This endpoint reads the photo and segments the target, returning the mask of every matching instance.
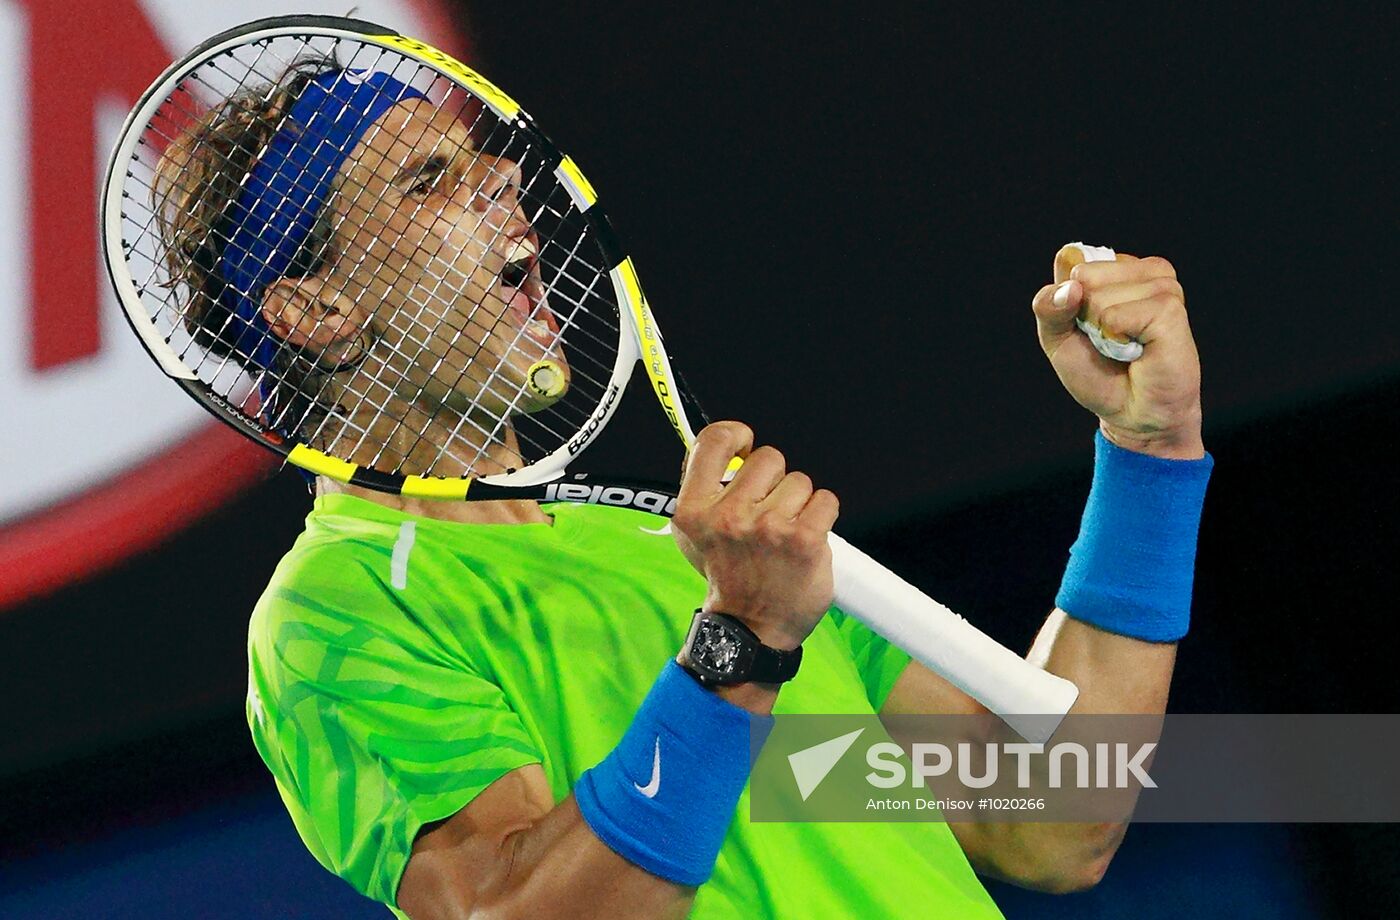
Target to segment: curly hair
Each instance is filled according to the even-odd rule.
[[[183,322],[197,344],[223,356],[232,353],[235,336],[230,333],[230,315],[223,296],[227,285],[218,267],[232,232],[232,212],[242,192],[242,184],[283,123],[286,114],[312,79],[338,67],[333,60],[317,58],[292,63],[274,83],[244,89],[211,109],[170,142],[158,163],[152,194],[171,289],[183,286],[189,297],[179,310]],[[298,277],[318,272],[331,243],[332,230],[324,212],[294,257],[287,276]]]
[[[284,122],[285,117],[312,79],[341,67],[332,59],[320,57],[293,62],[273,83],[247,88],[221,102],[171,140],[157,166],[151,197],[164,250],[167,287],[185,295],[177,309],[182,323],[197,345],[216,355],[237,359],[249,370],[247,358],[235,350],[240,326],[233,321],[226,292],[229,286],[220,269],[223,253],[233,233],[232,218],[247,177]],[[301,355],[298,349],[279,349],[269,376],[276,386],[265,388],[262,414],[290,421],[281,427],[290,435],[317,416],[313,404],[328,375],[341,369],[320,367],[315,356]],[[318,274],[333,251],[334,231],[327,208],[317,216],[306,240],[301,244],[283,276],[295,278]]]

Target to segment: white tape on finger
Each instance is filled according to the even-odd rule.
[[[1137,360],[1143,353],[1142,343],[1131,340],[1123,342],[1106,337],[1100,328],[1082,319],[1076,319],[1077,326],[1089,339],[1099,353],[1112,360],[1127,363]],[[1093,246],[1080,242],[1067,244],[1078,248],[1087,262],[1100,261],[1113,261],[1116,257],[1114,250],[1108,247]]]

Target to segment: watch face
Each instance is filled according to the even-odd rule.
[[[706,620],[698,624],[698,630],[689,655],[696,664],[719,675],[729,675],[734,673],[740,662],[742,647],[738,639],[724,623],[711,620]]]

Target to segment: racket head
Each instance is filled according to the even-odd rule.
[[[374,23],[337,17],[299,16],[257,20],[216,35],[170,66],[137,102],[114,148],[100,202],[104,258],[128,322],[162,370],[214,415],[303,469],[344,482],[415,497],[466,498],[473,482],[518,489],[556,480],[613,416],[638,359],[677,434],[689,445],[696,408],[677,380],[636,273],[587,179],[507,94],[450,55]],[[319,117],[334,121],[369,97],[362,135],[313,131]],[[394,183],[424,179],[425,162],[436,172],[417,200]],[[312,150],[309,164],[278,156],[277,144]],[[330,145],[332,166],[317,171],[316,152]],[[318,88],[326,90],[318,109],[306,106]]]

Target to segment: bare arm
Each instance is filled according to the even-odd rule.
[[[667,881],[625,860],[600,841],[582,817],[571,795],[555,806],[542,768],[536,764],[516,769],[498,779],[458,813],[420,833],[399,887],[398,906],[414,920],[463,920],[467,918],[635,918],[641,920],[685,917],[696,889]],[[760,714],[770,713],[778,688],[764,685],[745,685],[717,691],[732,703]]]
[[[1080,713],[1160,714],[1164,711],[1175,657],[1176,644],[1150,643],[1108,633],[1075,620],[1056,609],[1046,621],[1029,656],[1032,661],[1076,683],[1081,691],[1073,712]],[[1030,888],[1054,892],[1071,892],[1094,886],[1104,874],[1126,831],[1127,822],[1086,824],[1066,823],[958,823],[949,825],[973,866],[984,874]],[[986,711],[974,700],[916,661],[908,666],[894,686],[880,714],[885,715],[942,713],[953,714],[980,714]]]
[[[538,764],[516,769],[496,781],[460,812],[419,836],[399,888],[398,906],[414,920],[459,920],[470,917],[612,917],[665,918],[685,916],[695,890],[672,883],[629,863],[598,840],[582,818],[571,796],[553,808],[544,772]]]
[[[674,918],[687,914],[696,889],[657,876],[623,858],[602,842],[585,820],[572,794],[555,806],[541,766],[531,765],[505,774],[453,817],[419,834],[398,891],[398,906],[414,920],[459,920],[463,918]],[[826,538],[838,511],[832,493],[814,489],[806,475],[788,472],[781,454],[769,447],[752,451],[752,431],[736,422],[720,422],[703,430],[689,461],[673,526],[682,550],[708,580],[707,608],[740,617],[767,645],[795,649],[820,619],[831,602],[830,554]],[[771,713],[778,687],[751,683],[713,690],[732,704],[761,715]],[[727,487],[720,478],[735,455],[749,458]],[[688,807],[721,807],[707,802],[692,802]]]
[[[1080,404],[1098,416],[1104,437],[1121,448],[1166,459],[1194,460],[1202,457],[1199,359],[1187,320],[1184,292],[1167,260],[1119,255],[1118,261],[1078,264],[1068,246],[1055,259],[1055,282],[1042,288],[1032,302],[1041,346],[1064,387]],[[1073,712],[1107,714],[1163,714],[1176,655],[1176,643],[1153,643],[1110,633],[1076,620],[1057,608],[1046,621],[1028,657],[1032,662],[1076,683],[1081,691]],[[1099,824],[997,823],[950,825],[970,860],[979,871],[1022,885],[1053,891],[1074,891],[1094,885],[1102,876],[1126,831],[1125,821]],[[924,667],[913,663],[898,681],[881,713],[979,713],[981,706]],[[1132,338],[1144,343],[1143,357],[1128,366],[1103,359],[1074,325],[1080,314],[1118,340]]]

